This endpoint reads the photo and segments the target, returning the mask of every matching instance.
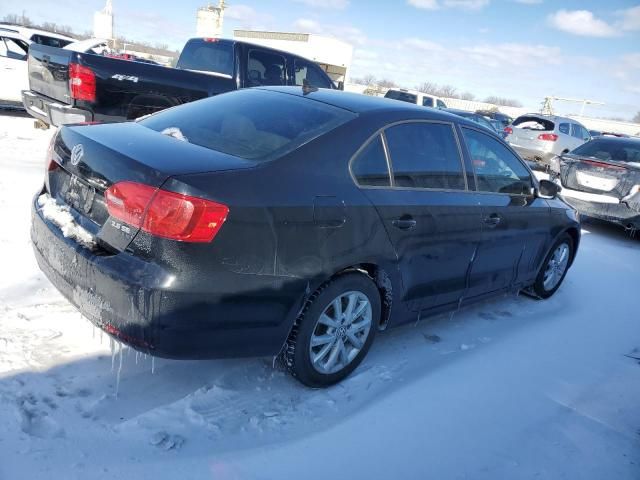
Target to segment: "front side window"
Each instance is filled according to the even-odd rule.
[[[434,105],[434,103],[433,98],[429,97],[423,97],[422,105],[428,107],[433,107]]]
[[[584,140],[589,138],[590,136],[588,132],[580,125],[576,124],[572,124],[572,136],[579,139]]]
[[[398,187],[465,190],[466,188],[460,156],[452,125],[440,123],[412,122],[392,126],[385,130],[385,134],[388,144],[394,179],[394,185]]]
[[[286,65],[285,58],[281,55],[270,52],[259,50],[251,50],[248,55],[247,78],[249,86],[263,86],[286,85]]]
[[[309,86],[321,88],[331,88],[331,84],[320,68],[316,65],[306,60],[296,58],[294,61],[295,77],[295,85],[300,86],[304,85],[305,79]]]
[[[4,37],[0,39],[0,56],[12,59],[19,60],[26,60],[27,58],[28,46],[24,42],[16,40],[9,38]]]
[[[357,155],[352,164],[352,172],[358,184],[362,186],[390,186],[390,178],[385,154],[380,134],[378,135]]]
[[[507,147],[491,136],[472,129],[462,128],[465,141],[476,173],[477,187],[479,191],[523,195],[530,195],[533,186],[529,172],[522,163]]]
[[[443,101],[438,99],[437,102],[437,108],[447,108],[447,106]]]

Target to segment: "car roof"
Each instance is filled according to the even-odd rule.
[[[307,98],[359,114],[363,114],[376,112],[399,113],[406,112],[409,117],[452,121],[453,115],[438,109],[429,108],[415,104],[376,96],[372,96],[330,89],[307,89],[303,87],[283,86],[271,86],[267,87],[254,87],[263,90],[298,96]],[[456,122],[461,117],[455,117]]]
[[[26,37],[30,37],[35,34],[41,35],[64,40],[75,41],[75,38],[66,35],[39,29],[35,28],[16,25],[4,23],[0,23],[0,30],[4,30],[9,31],[16,32]]]

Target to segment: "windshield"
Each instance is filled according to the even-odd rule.
[[[177,64],[177,68],[189,70],[205,71],[230,76],[232,76],[234,71],[234,57],[233,44],[231,43],[214,39],[193,39],[188,41],[183,50]]]
[[[519,128],[533,130],[550,131],[554,129],[555,125],[553,121],[542,118],[535,116],[522,116],[513,121],[513,126]]]
[[[632,163],[640,165],[640,140],[622,140],[610,138],[598,138],[582,145],[572,151],[573,155],[596,158],[603,160],[609,160]]]
[[[417,102],[417,95],[407,92],[396,90],[390,90],[385,94],[385,98],[389,98],[391,99],[398,100],[414,104],[418,103]]]
[[[352,119],[355,115],[347,111],[305,98],[257,89],[248,89],[217,96],[160,112],[139,122],[146,127],[209,149],[251,160],[268,160],[285,154],[312,139]]]

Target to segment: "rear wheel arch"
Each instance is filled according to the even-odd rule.
[[[575,227],[571,227],[562,233],[567,233],[571,238],[573,242],[572,254],[570,259],[569,266],[571,266],[575,258],[577,251],[580,239],[580,235],[579,230]]]

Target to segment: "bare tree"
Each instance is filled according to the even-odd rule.
[[[378,82],[377,83],[379,87],[386,88],[392,88],[397,87],[397,85],[394,81],[387,79],[383,79]]]
[[[495,96],[490,96],[483,100],[487,103],[491,103],[497,105],[503,106],[518,107],[522,107],[522,103],[517,100]]]
[[[432,82],[424,82],[416,87],[416,91],[417,90],[423,93],[434,95],[439,95],[439,93],[440,87],[436,84]]]
[[[635,123],[640,123],[640,111],[633,117],[632,122]]]
[[[475,95],[470,92],[464,92],[460,94],[459,97],[461,100],[465,100],[472,101],[476,99]]]
[[[456,88],[452,86],[448,85],[444,85],[440,87],[438,95],[442,97],[449,98],[459,98],[459,96]]]
[[[32,26],[33,24],[30,18],[24,15],[8,14],[3,17],[2,21],[8,23],[25,26]]]

